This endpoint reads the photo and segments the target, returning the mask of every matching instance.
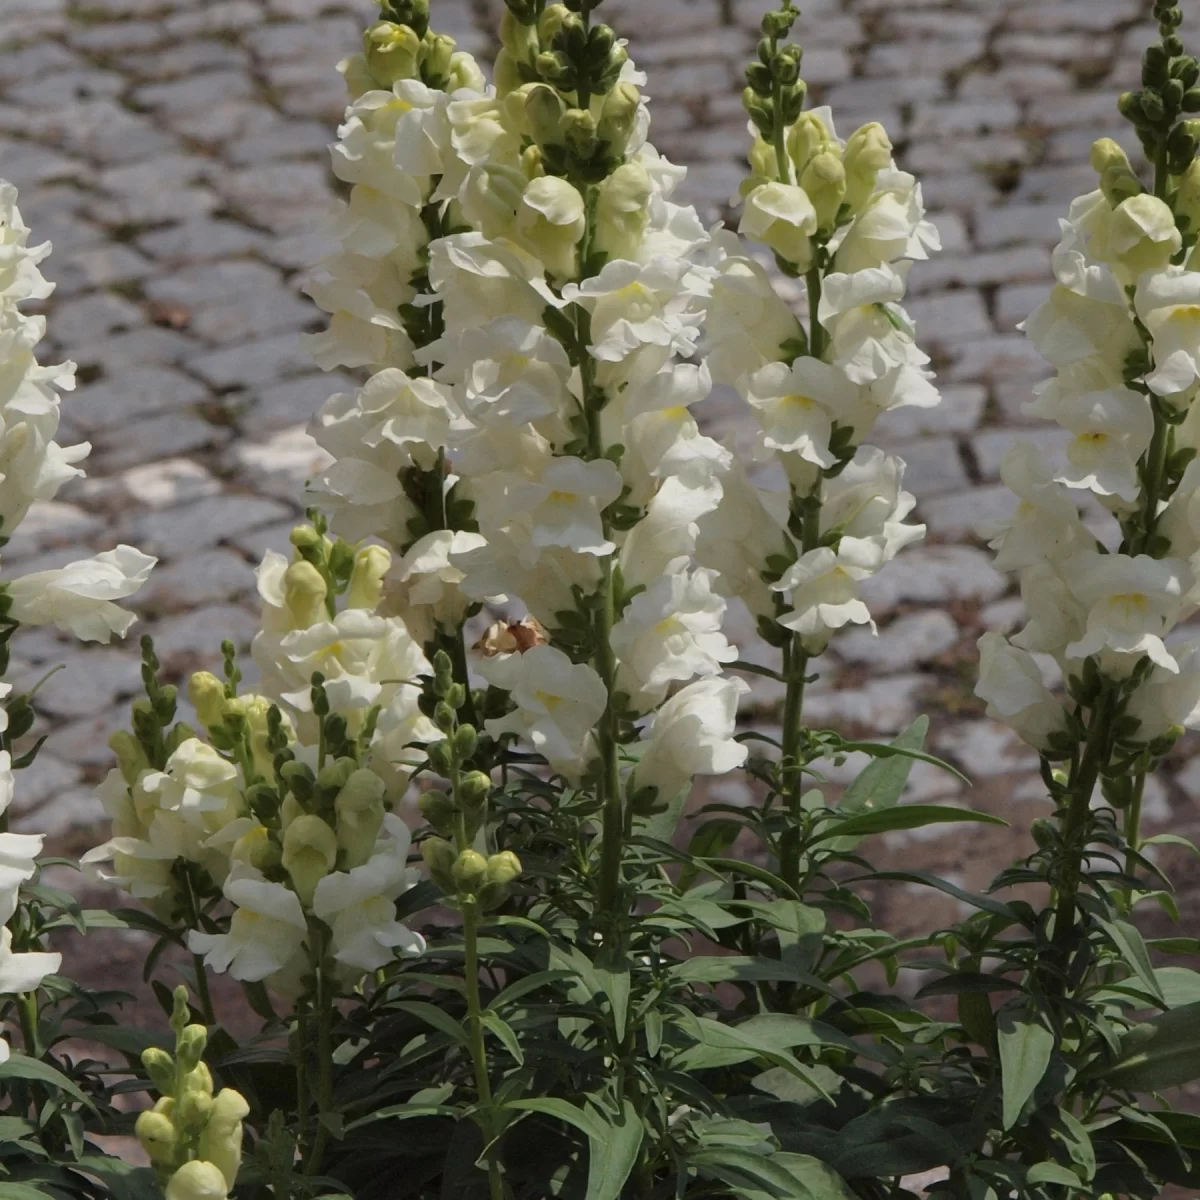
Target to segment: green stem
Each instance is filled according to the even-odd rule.
[[[615,617],[615,583],[611,557],[602,560],[602,592],[595,619],[595,665],[609,698],[598,728],[602,765],[602,842],[599,901],[602,912],[614,914],[619,900],[625,816],[619,771],[618,746],[616,735],[616,715],[613,703],[616,687],[616,662],[611,640]]]
[[[1110,737],[1116,694],[1112,686],[1106,684],[1092,712],[1084,754],[1078,768],[1070,782],[1068,808],[1062,827],[1062,837],[1065,868],[1058,892],[1054,922],[1053,943],[1060,957],[1074,931],[1077,907],[1077,897],[1082,876],[1082,860],[1086,850],[1085,840],[1092,796],[1102,768],[1108,761]]]
[[[296,1140],[298,1148],[303,1152],[306,1131],[309,1102],[307,1057],[308,1053],[308,1000],[303,996],[297,1003],[296,1016],[296,1075],[297,1097],[297,1131]]]
[[[488,1068],[483,1022],[483,1011],[479,986],[478,929],[479,912],[477,903],[472,899],[462,905],[465,961],[464,966],[468,1019],[468,1033],[471,1056],[473,1061],[479,1106],[482,1110],[482,1126],[485,1140],[490,1143],[496,1134],[492,1111],[493,1099]],[[489,1191],[491,1200],[504,1200],[503,1182],[498,1166],[489,1153],[488,1166]]]
[[[809,314],[809,355],[821,360],[825,349],[825,332],[818,318],[822,289],[822,274],[819,266],[813,266],[808,272],[806,278]]]
[[[1137,869],[1136,856],[1140,850],[1140,828],[1147,774],[1143,769],[1137,776],[1132,797],[1126,809],[1124,823],[1124,835],[1127,846],[1125,873],[1132,877]],[[1132,909],[1134,890],[1131,885],[1126,891],[1127,904]]]
[[[216,1024],[215,1012],[208,981],[203,956],[193,954],[193,967],[197,983],[197,995],[205,1022],[210,1027]]]
[[[39,1014],[36,990],[18,995],[18,1009],[19,1019],[25,1051],[30,1057],[41,1058],[42,1050],[38,1036]]]
[[[332,1025],[334,1013],[334,987],[324,968],[325,940],[323,936],[313,937],[317,944],[316,957],[316,995],[318,1023],[317,1034],[317,1092],[318,1120],[317,1129],[303,1173],[310,1176],[319,1174],[329,1131],[326,1119],[333,1109],[332,1080]]]

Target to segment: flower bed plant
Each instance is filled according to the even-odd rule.
[[[1015,513],[981,532],[1020,585],[1027,623],[980,639],[977,696],[1037,752],[1054,816],[1035,821],[1029,853],[978,895],[925,871],[873,868],[877,835],[947,823],[998,823],[973,807],[904,802],[913,763],[954,771],[924,750],[925,718],[881,744],[813,727],[803,704],[827,645],[847,625],[874,626],[862,585],[921,537],[900,459],[870,444],[881,414],[940,400],[904,301],[908,275],[940,247],[913,176],[897,168],[886,130],[872,122],[840,137],[829,108],[808,108],[792,4],[765,14],[744,97],[749,127],[739,229],[707,228],[677,196],[684,172],[653,149],[643,77],[590,1],[508,0],[491,81],[436,25],[428,0],[389,0],[342,71],[351,97],[332,157],[348,198],[333,222],[340,248],[314,273],[310,295],[330,319],[309,347],[322,368],[360,371],[359,389],[330,397],[310,427],[330,462],[309,485],[309,519],[259,565],[254,691],[226,642],[223,673],[190,676],[188,721],[145,638],[143,684],[101,793],[112,832],[81,864],[137,902],[117,912],[86,911],[38,878],[42,837],[0,833],[0,1181],[1,1198],[470,1200],[907,1197],[928,1171],[927,1194],[974,1200],[1146,1197],[1199,1186],[1200,1122],[1162,1094],[1200,1077],[1200,974],[1179,963],[1200,949],[1190,931],[1149,939],[1139,912],[1174,902],[1156,851],[1185,839],[1141,831],[1142,795],[1155,768],[1200,716],[1200,649],[1174,631],[1196,608],[1199,551],[1200,169],[1200,66],[1179,40],[1180,8],[1159,0],[1140,90],[1119,98],[1149,160],[1143,177],[1113,140],[1092,147],[1098,187],[1071,204],[1052,261],[1056,284],[1024,329],[1054,372],[1027,407],[1069,433],[1061,461],[1018,443],[1002,464]],[[73,368],[37,365],[44,320],[18,307],[50,293],[9,186],[0,198],[0,534],[77,473],[86,449],[52,441]],[[0,655],[22,626],[53,623],[88,641],[126,634],[133,619],[116,604],[144,582],[154,561],[124,545],[97,558],[2,584]],[[119,993],[82,989],[54,949],[56,931],[103,927],[153,935],[145,966],[172,1033],[131,1028]],[[953,926],[902,940],[874,923],[865,897],[889,880],[948,894],[965,913]],[[0,820],[42,740],[31,742],[36,697],[5,686]],[[704,402],[716,383],[737,391],[752,439],[736,447],[704,434]],[[235,1039],[209,988],[217,974],[237,980],[260,1031]],[[751,614],[762,654],[748,662],[722,631],[734,610]],[[99,1149],[112,1133],[135,1134],[150,1166]],[[747,799],[728,803],[704,781],[735,774]],[[870,762],[846,787],[828,779],[853,753]],[[752,680],[779,702],[773,716],[745,703]]]

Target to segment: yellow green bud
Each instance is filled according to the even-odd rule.
[[[231,859],[237,862],[243,862],[264,873],[281,864],[281,847],[272,837],[267,827],[259,824],[238,838],[231,850]]]
[[[201,724],[208,728],[221,724],[224,716],[224,706],[227,698],[224,685],[213,673],[206,671],[202,671],[191,674],[187,687],[188,698],[195,708]]]
[[[877,122],[871,122],[861,127],[852,134],[846,145],[843,158],[847,179],[847,189],[844,201],[856,214],[865,205],[875,187],[879,172],[887,168],[892,162],[893,146],[883,126]]]
[[[525,113],[532,136],[539,146],[552,145],[561,142],[563,134],[563,123],[566,113],[566,105],[557,91],[544,83],[530,88],[525,100]]]
[[[116,755],[122,778],[131,786],[137,781],[142,772],[149,769],[149,763],[142,745],[133,734],[125,730],[117,730],[108,738],[108,746]]]
[[[229,1186],[220,1168],[211,1162],[198,1159],[186,1163],[177,1170],[168,1183],[165,1190],[165,1200],[228,1200]]]
[[[597,189],[594,245],[596,250],[606,252],[611,259],[633,259],[640,244],[649,218],[648,205],[653,190],[649,175],[639,163],[627,162],[618,167]]]
[[[503,49],[516,61],[522,63],[531,63],[540,49],[537,26],[521,24],[510,10],[506,9],[502,16],[500,28],[500,38]]]
[[[291,563],[284,574],[284,587],[285,603],[295,628],[307,628],[325,619],[328,615],[325,606],[327,590],[326,582],[318,569],[312,563],[302,560]]]
[[[487,880],[489,863],[487,859],[475,850],[469,849],[458,855],[452,869],[453,878],[459,892],[468,894],[473,893]]]
[[[218,1166],[231,1189],[236,1179],[242,1156],[242,1122],[249,1113],[249,1106],[243,1096],[234,1089],[223,1088],[215,1098],[209,1120],[199,1143],[200,1157]]]
[[[421,843],[421,853],[434,881],[446,892],[454,892],[456,888],[453,871],[457,856],[454,846],[442,837],[428,838]]]
[[[213,1099],[211,1092],[198,1089],[185,1090],[178,1100],[177,1109],[177,1118],[180,1128],[195,1133],[203,1129],[207,1123],[213,1106]]]
[[[570,12],[566,5],[559,3],[555,3],[546,6],[537,24],[537,28],[540,44],[544,47],[548,47],[555,36],[561,29]]]
[[[363,37],[363,52],[369,72],[383,87],[389,88],[398,80],[415,78],[419,73],[421,43],[416,34],[410,27],[386,21],[379,21],[368,28]]]
[[[174,1160],[178,1139],[178,1133],[173,1122],[164,1114],[150,1110],[141,1112],[136,1120],[134,1129],[137,1139],[153,1163],[160,1165],[171,1164]]]
[[[420,58],[422,73],[428,81],[441,81],[448,78],[456,45],[455,39],[447,35],[427,32],[421,43]]]
[[[507,884],[519,877],[522,867],[518,856],[510,851],[503,851],[488,857],[486,864],[486,879],[489,884]]]
[[[345,852],[347,868],[360,865],[369,859],[382,826],[385,813],[384,795],[386,790],[383,780],[371,770],[360,768],[349,775],[335,799],[338,845]]]
[[[287,828],[283,841],[282,863],[301,902],[307,907],[311,906],[313,895],[319,881],[332,871],[336,861],[338,848],[336,835],[327,823],[318,816],[306,814],[296,818]]]
[[[567,110],[562,120],[562,136],[565,143],[579,158],[588,159],[594,152],[598,144],[597,120],[588,110],[572,108]]]
[[[477,804],[487,799],[491,786],[491,777],[484,772],[476,770],[465,774],[460,781],[460,790],[465,803]]]
[[[817,215],[819,229],[832,230],[846,193],[847,181],[846,170],[836,150],[823,150],[813,156],[801,174],[800,182],[812,203]]]
[[[382,595],[384,579],[392,563],[392,556],[385,547],[377,545],[369,545],[361,548],[356,554],[352,571],[346,594],[346,607],[373,610],[377,605]]]
[[[176,1073],[174,1058],[165,1050],[158,1047],[149,1047],[141,1054],[141,1060],[157,1090],[165,1096],[173,1096],[175,1091]]]
[[[1113,138],[1100,138],[1093,143],[1090,153],[1090,163],[1100,177],[1101,189],[1110,205],[1116,207],[1129,198],[1141,194],[1144,190],[1123,149]]]
[[[189,1024],[179,1034],[177,1040],[176,1057],[181,1070],[188,1073],[201,1069],[207,1074],[207,1069],[201,1060],[207,1043],[207,1028],[202,1024]],[[211,1090],[211,1079],[208,1084]]]
[[[608,145],[610,153],[618,157],[623,157],[636,126],[640,105],[640,94],[636,86],[625,81],[616,85],[604,99],[597,128],[597,134],[600,140]]]
[[[792,159],[797,173],[801,173],[815,154],[827,148],[831,143],[829,132],[823,121],[812,112],[804,112],[788,132],[786,141],[788,153]]]

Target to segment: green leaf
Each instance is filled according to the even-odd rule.
[[[1128,1091],[1154,1092],[1188,1083],[1200,1077],[1200,1003],[1193,1003],[1161,1014],[1132,1028],[1121,1039],[1121,1055],[1116,1065],[1087,1073],[1102,1076],[1109,1086]]]
[[[533,1097],[503,1102],[502,1107],[518,1111],[533,1112],[552,1117],[570,1125],[585,1135],[589,1139],[589,1143],[596,1139],[603,1140],[607,1126],[591,1112],[585,1111],[565,1100],[554,1097]]]
[[[589,1164],[586,1200],[618,1200],[637,1160],[644,1134],[643,1124],[632,1102],[624,1099],[621,1117],[609,1119],[601,1136],[589,1135]]]
[[[1023,1006],[1004,1006],[997,1012],[997,1027],[1003,1089],[1003,1127],[1007,1130],[1015,1124],[1025,1106],[1044,1076],[1054,1048],[1054,1033],[1044,1024],[1040,1015]]]
[[[30,1184],[10,1181],[6,1180],[2,1183],[4,1200],[56,1200],[55,1195]]]
[[[889,758],[876,757],[848,787],[843,794],[840,807],[845,811],[863,812],[887,809],[897,804],[907,784],[914,759],[900,755]],[[929,717],[920,716],[890,744],[894,749],[920,752],[929,727]]]
[[[886,759],[899,756],[926,763],[935,766],[969,785],[972,780],[951,764],[936,756],[900,744],[900,738],[896,741],[890,744],[884,744],[868,742],[844,742],[839,746],[839,750],[849,752],[862,752],[876,759]],[[928,718],[924,717],[917,719],[924,721],[927,729]],[[922,732],[922,743],[925,736]],[[907,735],[902,733],[901,738]]]
[[[610,1004],[613,1020],[615,1037],[618,1043],[624,1042],[626,1029],[631,986],[629,961],[622,956],[615,956],[605,952],[600,955],[595,966],[595,973]]]
[[[1162,833],[1141,840],[1140,845],[1144,847],[1148,845],[1167,845],[1180,847],[1185,849],[1195,856],[1200,857],[1200,848],[1192,841],[1181,835],[1169,833]]]
[[[9,1059],[0,1063],[0,1080],[15,1078],[45,1083],[59,1089],[76,1100],[90,1107],[94,1107],[85,1094],[66,1076],[48,1064],[38,1059],[32,1058],[20,1052],[13,1051]]]
[[[969,892],[952,883],[927,872],[913,871],[882,871],[863,877],[873,880],[890,880],[923,884],[948,895],[982,911],[988,912],[1016,923],[1019,919],[1017,914],[1006,904],[989,896]]]
[[[695,1039],[696,1045],[678,1052],[674,1057],[674,1068],[685,1072],[727,1066],[760,1058],[791,1073],[828,1100],[827,1094],[809,1069],[801,1065],[788,1050],[794,1045],[825,1045],[826,1039],[805,1019],[782,1014],[766,1014],[734,1026],[684,1012],[678,1020],[680,1030]],[[773,1022],[772,1017],[783,1017],[783,1022]]]
[[[1200,973],[1183,967],[1163,967],[1154,969],[1154,975],[1167,1008],[1173,1009],[1200,1002]]]
[[[507,986],[493,998],[487,1008],[494,1010],[498,1010],[535,991],[559,981],[573,977],[571,972],[556,970],[539,971],[524,977]]]
[[[672,965],[669,974],[674,981],[685,983],[752,982],[782,981],[799,983],[814,988],[827,995],[834,996],[834,991],[818,977],[780,960],[729,955],[694,958]]]
[[[1069,1169],[1059,1164],[1047,1161],[1031,1167],[1026,1177],[1026,1183],[1031,1184],[1054,1184],[1079,1190],[1084,1186],[1077,1175]]]
[[[1128,923],[1120,920],[1110,921],[1098,919],[1098,923],[1105,931],[1124,961],[1150,994],[1165,1004],[1165,999],[1151,963],[1148,950],[1138,930]]]
[[[701,1147],[688,1152],[688,1162],[704,1175],[728,1185],[741,1200],[849,1200],[852,1194],[839,1176],[819,1160],[802,1154],[780,1153],[768,1156],[738,1146]]]
[[[811,840],[814,844],[840,837],[855,839],[887,831],[913,829],[941,823],[983,823],[1002,826],[1009,824],[1003,819],[987,813],[941,805],[918,805],[914,804],[858,814],[837,822],[831,822]]]
[[[446,1034],[464,1046],[468,1045],[468,1035],[464,1027],[448,1013],[432,1003],[421,1001],[405,1001],[392,1005],[393,1010],[406,1012],[441,1032]]]
[[[502,1019],[494,1009],[487,1009],[482,1015],[482,1025],[496,1036],[518,1065],[524,1065],[524,1054],[518,1037],[510,1025]]]

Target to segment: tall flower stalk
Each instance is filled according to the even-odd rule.
[[[1014,636],[984,635],[979,696],[1042,754],[1044,776],[1057,806],[1058,829],[1042,833],[1055,897],[1053,987],[1063,988],[1074,951],[1086,941],[1079,923],[1089,847],[1116,811],[1126,851],[1126,907],[1135,900],[1142,842],[1141,809],[1146,779],[1184,730],[1200,721],[1200,677],[1195,644],[1166,636],[1195,604],[1198,534],[1190,508],[1197,479],[1194,398],[1200,378],[1200,333],[1189,306],[1200,289],[1194,258],[1200,176],[1195,157],[1200,129],[1182,114],[1200,109],[1200,66],[1182,50],[1179,7],[1157,2],[1160,40],[1144,54],[1142,90],[1121,96],[1119,109],[1133,124],[1151,166],[1144,184],[1119,146],[1107,138],[1094,143],[1091,158],[1100,186],[1072,204],[1054,257],[1055,287],[1023,328],[1056,372],[1026,407],[1032,415],[1055,420],[1071,434],[1062,462],[1052,464],[1031,444],[1012,448],[1001,473],[1022,501],[1015,516],[988,529],[1000,568],[1018,570],[1030,621]],[[1071,497],[1090,492],[1114,517],[1104,529],[1082,523]],[[1045,688],[1033,655],[1051,655],[1067,681],[1065,706]],[[1093,808],[1097,786],[1107,807]]]
[[[823,652],[834,632],[850,623],[874,625],[857,587],[925,530],[903,522],[915,503],[901,488],[904,462],[863,444],[880,413],[902,405],[932,406],[939,401],[901,302],[909,263],[938,247],[937,233],[925,219],[919,184],[896,168],[886,133],[877,123],[861,127],[845,143],[837,137],[828,108],[805,110],[800,46],[786,41],[799,12],[789,3],[763,17],[757,60],[747,68],[744,98],[754,138],[739,233],[770,253],[779,272],[805,284],[807,322],[800,322],[777,293],[764,266],[730,238],[713,292],[709,363],[715,380],[737,387],[759,429],[756,476],[781,467],[787,491],[764,490],[738,466],[726,483],[724,500],[701,524],[700,560],[720,571],[721,586],[747,603],[765,640],[780,650],[785,691],[777,784],[789,820],[777,846],[781,877],[796,894],[803,888],[804,774],[820,747],[807,736],[802,709],[813,657]]]

